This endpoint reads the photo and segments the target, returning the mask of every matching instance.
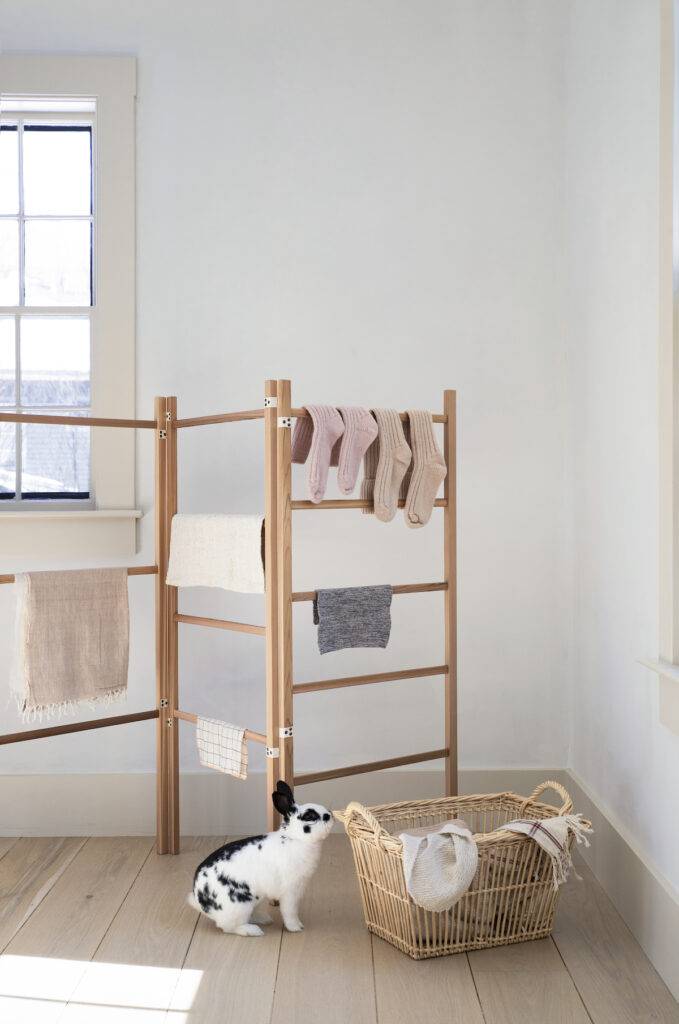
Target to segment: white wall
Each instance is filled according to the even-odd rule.
[[[575,599],[572,735],[570,765],[599,804],[631,835],[648,862],[679,888],[679,738],[658,723],[658,676],[637,664],[637,658],[658,656],[658,486],[659,116],[659,4],[635,0],[577,1],[570,5],[569,31],[566,38],[568,218],[567,222],[568,344],[572,385]]]
[[[4,0],[1,43],[6,50],[138,54],[138,411],[148,416],[154,394],[177,393],[183,415],[258,405],[265,376],[291,376],[294,400],[439,408],[444,385],[460,390],[460,492],[461,762],[465,767],[564,765],[567,749],[569,605],[563,434],[565,424],[561,302],[562,288],[563,145],[561,68],[563,11],[557,0],[392,2],[142,3],[126,0],[93,8],[77,0]],[[298,698],[296,717],[298,765],[303,770],[430,748],[442,739],[440,682],[434,679]],[[440,519],[419,533],[357,515],[298,513],[295,534],[295,588],[440,577]],[[195,630],[181,634],[182,705],[263,727],[263,654],[259,639]],[[258,510],[263,500],[259,426],[252,424],[187,432],[180,439],[181,507],[186,510]],[[388,650],[318,657],[307,604],[296,610],[296,678],[433,663],[441,659],[440,594],[395,600],[393,638]],[[153,725],[146,724],[17,747],[2,752],[0,772],[151,770]],[[151,580],[131,580],[134,614],[130,709],[153,704]],[[258,620],[262,601],[214,593],[182,594],[183,609]],[[150,509],[150,438],[140,439],[139,502]],[[10,594],[0,594],[4,665],[11,646]],[[152,525],[147,516],[141,531],[140,563],[152,559]],[[196,766],[187,726],[182,763]],[[3,727],[15,728],[14,714],[3,714]]]

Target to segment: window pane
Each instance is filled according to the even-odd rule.
[[[19,210],[18,165],[18,132],[15,127],[0,126],[0,214],[17,214]]]
[[[15,391],[15,340],[14,336],[15,324],[14,318],[5,317],[0,319],[0,406],[13,406],[16,400]]]
[[[19,243],[18,221],[14,220],[0,220],[0,305],[17,305],[19,300]]]
[[[25,125],[23,135],[23,159],[24,211],[26,215],[47,214],[53,215],[80,214],[91,214],[91,131],[89,127],[37,126]]]
[[[22,317],[20,324],[21,360],[21,404],[26,407],[81,406],[86,408],[90,403],[90,326],[88,318],[52,318]]]
[[[87,497],[89,490],[90,429],[67,426],[50,426],[35,424],[22,424],[22,466],[21,481],[22,497],[26,498],[43,496],[56,497]]]
[[[15,450],[16,436],[16,425],[12,423],[0,423],[0,499],[6,499],[14,497],[16,484],[16,454]]]
[[[89,221],[26,221],[25,226],[25,305],[56,305],[89,306],[91,302],[91,229]]]

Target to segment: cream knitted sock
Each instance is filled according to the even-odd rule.
[[[399,501],[405,501],[407,497],[413,470],[413,462],[411,461],[401,484],[399,491]],[[403,422],[403,429],[406,442],[412,451],[410,425],[409,420],[408,421]]]
[[[308,488],[310,500],[315,503],[320,503],[325,493],[332,450],[336,442],[345,431],[344,423],[338,411],[334,407],[306,405],[313,424],[313,434],[310,446],[308,472]]]
[[[407,525],[413,528],[421,527],[429,521],[439,488],[446,475],[446,465],[435,439],[431,414],[427,411],[408,410],[413,458],[413,472],[406,500],[404,515]]]
[[[339,407],[344,424],[344,432],[341,438],[338,460],[338,484],[340,491],[344,494],[351,494],[355,486],[360,465],[365,453],[377,436],[378,430],[376,422],[369,410],[358,407]]]
[[[378,436],[380,448],[374,488],[374,511],[377,518],[384,522],[390,522],[394,517],[398,506],[399,490],[411,460],[411,451],[405,439],[402,423],[398,412],[394,410],[375,409],[374,413],[378,426]]]
[[[370,506],[361,510],[362,514],[369,515],[375,514],[373,505],[375,477],[379,458],[379,437],[376,437],[365,453],[363,461],[363,477],[360,494],[361,498],[370,502]]]

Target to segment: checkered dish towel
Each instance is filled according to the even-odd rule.
[[[552,862],[554,889],[558,889],[559,885],[566,881],[573,866],[569,845],[569,831],[573,834],[578,844],[590,845],[586,835],[593,832],[592,827],[584,822],[581,814],[552,817],[543,820],[529,819],[519,819],[511,821],[500,827],[505,830],[526,835],[533,840],[548,853]]]
[[[197,746],[201,765],[232,775],[237,778],[243,779],[247,778],[248,755],[245,739],[245,729],[210,718],[198,717],[196,734]]]

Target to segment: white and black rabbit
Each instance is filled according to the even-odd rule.
[[[272,796],[273,804],[282,817],[280,830],[231,842],[217,849],[200,864],[195,873],[192,893],[187,897],[190,905],[210,918],[224,932],[247,936],[263,935],[260,924],[271,923],[271,917],[257,906],[263,901],[278,900],[284,925],[288,931],[300,931],[303,927],[298,915],[299,904],[307,883],[318,865],[322,842],[332,830],[332,816],[325,807],[315,804],[296,805],[292,790],[285,782],[279,781]]]

